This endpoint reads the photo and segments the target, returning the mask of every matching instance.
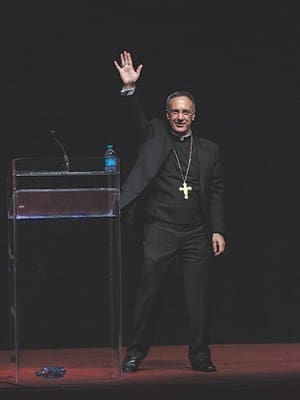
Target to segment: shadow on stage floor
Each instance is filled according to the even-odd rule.
[[[205,373],[192,371],[188,362],[186,346],[157,346],[152,348],[150,354],[142,363],[139,372],[123,374],[121,379],[109,377],[109,371],[99,367],[104,349],[58,349],[54,351],[48,350],[54,358],[59,354],[60,359],[67,371],[64,378],[47,380],[35,376],[36,367],[35,362],[39,356],[39,350],[28,351],[27,360],[23,365],[21,376],[21,383],[15,383],[15,377],[11,375],[12,368],[5,361],[8,355],[6,351],[0,352],[0,400],[21,399],[38,400],[82,399],[86,400],[103,399],[139,399],[144,400],[169,399],[237,399],[241,400],[256,399],[300,399],[300,343],[281,343],[279,344],[216,344],[211,346],[213,360],[217,367],[217,373]],[[90,359],[89,368],[82,367],[87,357]]]

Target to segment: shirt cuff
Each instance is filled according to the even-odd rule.
[[[121,95],[124,96],[129,96],[133,94],[134,94],[135,90],[135,87],[131,88],[122,88],[121,91]]]

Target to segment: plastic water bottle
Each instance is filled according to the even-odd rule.
[[[104,155],[104,161],[105,171],[108,172],[116,172],[117,168],[117,159],[115,151],[112,144],[107,144],[106,149]]]

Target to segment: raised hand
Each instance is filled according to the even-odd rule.
[[[143,66],[141,63],[136,69],[134,68],[131,54],[127,51],[123,51],[120,55],[120,64],[118,61],[114,60],[114,64],[119,73],[121,79],[123,83],[124,88],[130,88],[134,87],[137,80],[139,79]]]

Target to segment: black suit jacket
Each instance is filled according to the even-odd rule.
[[[137,209],[137,200],[143,197],[148,185],[157,173],[172,149],[173,143],[169,134],[169,127],[168,123],[156,118],[149,121],[145,116],[141,108],[136,94],[124,97],[128,108],[128,112],[132,125],[132,130],[138,132],[140,143],[137,160],[130,173],[121,188],[121,199],[120,201],[121,209],[129,213],[131,222],[136,219],[134,216]],[[214,232],[225,233],[223,196],[224,190],[223,176],[222,172],[219,146],[209,140],[199,137],[193,133],[194,143],[198,152],[200,168],[200,183],[203,201],[203,213],[208,233]]]

